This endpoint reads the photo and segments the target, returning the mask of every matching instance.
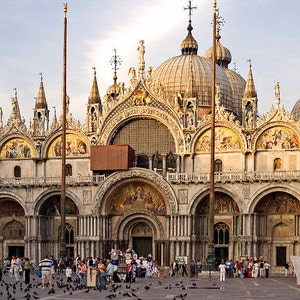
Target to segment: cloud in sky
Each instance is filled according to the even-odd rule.
[[[145,56],[146,66],[157,67],[166,60],[180,54],[180,44],[187,34],[188,12],[182,8],[188,6],[188,1],[180,0],[126,0],[85,0],[80,1],[70,0],[68,4],[68,35],[67,92],[71,99],[70,110],[75,118],[83,122],[85,116],[86,106],[92,83],[94,66],[97,70],[97,76],[101,97],[105,94],[106,90],[113,82],[113,71],[110,62],[115,48],[122,62],[118,70],[118,81],[128,83],[128,69],[138,64],[137,46],[142,38],[145,42],[146,50]],[[274,91],[275,82],[279,81],[281,86],[281,101],[290,111],[300,95],[298,87],[300,80],[300,60],[299,56],[300,42],[297,34],[299,30],[298,13],[300,6],[300,1],[262,0],[243,1],[239,0],[218,0],[218,6],[225,23],[221,31],[221,43],[230,50],[233,58],[230,68],[237,67],[240,74],[246,79],[249,67],[248,59],[252,60],[254,78],[259,100],[259,113],[266,113],[275,102]],[[25,117],[27,126],[33,115],[33,108],[39,85],[39,73],[43,73],[46,96],[52,117],[53,113],[52,107],[56,106],[59,115],[61,110],[63,31],[63,3],[59,0],[15,0],[0,2],[1,45],[0,50],[0,106],[3,107],[5,123],[11,112],[10,98],[14,95],[13,89],[17,88],[21,112]],[[193,34],[199,45],[198,55],[204,55],[212,43],[212,30],[211,25],[213,0],[193,0],[192,5],[197,6],[192,15]]]

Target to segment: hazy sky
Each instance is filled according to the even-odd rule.
[[[113,71],[110,63],[115,47],[122,62],[118,71],[118,82],[124,82],[128,86],[128,69],[133,66],[137,68],[138,62],[137,46],[142,38],[145,42],[146,50],[145,57],[146,69],[150,66],[157,67],[166,60],[180,54],[180,44],[187,34],[188,12],[182,9],[188,5],[188,0],[68,0],[68,47],[67,70],[67,92],[70,97],[70,110],[74,117],[83,122],[93,77],[93,67],[96,67],[101,98],[105,93],[107,88],[113,84]],[[247,60],[251,59],[254,78],[259,100],[258,109],[260,114],[266,113],[275,102],[274,87],[278,80],[281,87],[281,103],[290,111],[295,103],[300,97],[300,21],[299,16],[300,0],[218,0],[218,7],[225,23],[221,31],[221,43],[231,51],[232,61],[228,68],[236,69],[246,79],[249,67]],[[21,113],[25,117],[27,127],[32,116],[40,81],[39,73],[43,73],[43,80],[50,113],[50,121],[52,121],[54,105],[57,110],[57,115],[61,115],[62,89],[63,26],[63,0],[0,0],[0,105],[3,109],[5,124],[11,112],[11,99],[14,95],[14,88],[17,89]],[[198,55],[203,55],[212,44],[212,26],[213,0],[193,0],[192,5],[197,7],[192,16],[193,34],[199,45]]]

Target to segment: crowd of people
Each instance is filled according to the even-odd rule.
[[[124,252],[112,249],[107,259],[95,258],[91,257],[83,258],[79,255],[74,258],[64,258],[56,259],[51,255],[47,255],[37,264],[28,258],[21,258],[13,255],[11,259],[0,257],[0,282],[2,279],[2,274],[8,272],[9,276],[14,277],[17,283],[22,279],[26,284],[30,284],[30,275],[35,274],[41,277],[41,285],[44,290],[46,286],[53,287],[52,278],[56,274],[65,276],[65,285],[69,287],[74,284],[78,287],[83,288],[94,286],[100,289],[106,289],[108,283],[124,281],[128,283],[132,283],[138,278],[145,278],[160,277],[160,270],[157,263],[150,254],[146,257],[139,257],[133,249],[128,249]],[[225,278],[268,278],[271,266],[269,262],[261,257],[244,257],[239,261],[233,262],[232,260],[224,259],[217,266],[220,273],[220,281],[225,281]],[[202,265],[200,261],[196,262],[192,260],[188,271],[187,261],[180,262],[174,259],[170,266],[170,276],[185,276],[196,277],[202,270]],[[285,276],[288,276],[289,270],[289,265],[286,261],[285,268]],[[87,281],[91,279],[92,270],[95,277],[93,283]]]
[[[262,256],[258,257],[247,257],[243,258],[239,261],[234,262],[231,260],[226,260],[222,259],[218,267],[220,274],[220,281],[225,281],[226,276],[227,277],[250,278],[269,278],[270,271],[271,265],[267,260],[264,260]]]

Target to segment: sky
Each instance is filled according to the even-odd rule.
[[[138,53],[137,49],[140,40],[144,40],[146,49],[145,57],[146,69],[150,66],[156,68],[169,58],[180,55],[180,43],[186,37],[188,21],[188,0],[69,0],[67,16],[67,93],[70,98],[70,111],[75,119],[83,123],[85,118],[86,106],[92,85],[94,66],[97,72],[97,79],[101,98],[105,95],[107,88],[113,84],[113,68],[111,61],[115,49],[121,61],[117,72],[118,82],[125,82],[125,87],[129,85],[128,71],[130,67],[138,67]],[[260,115],[266,114],[275,103],[274,87],[278,81],[281,88],[281,102],[289,112],[300,97],[300,22],[299,18],[300,0],[218,0],[217,5],[224,22],[221,28],[221,43],[231,51],[232,61],[228,68],[234,69],[246,79],[249,69],[249,59],[251,59],[253,75],[258,97],[258,111]],[[62,0],[0,0],[0,106],[3,110],[3,116],[5,125],[11,113],[11,99],[17,91],[21,114],[25,118],[27,127],[32,117],[40,82],[40,73],[42,73],[51,122],[55,106],[57,115],[61,115],[62,99],[63,57],[63,30],[64,16]],[[212,44],[212,32],[213,0],[193,0],[191,5],[197,7],[192,13],[193,35],[198,44],[198,55],[203,56]]]

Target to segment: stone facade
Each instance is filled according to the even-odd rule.
[[[65,207],[66,221],[65,236],[68,256],[107,256],[112,248],[124,250],[131,247],[140,255],[152,254],[161,265],[168,265],[177,256],[186,256],[190,259],[205,261],[208,253],[209,231],[210,155],[211,114],[209,106],[211,102],[209,82],[204,87],[197,83],[201,76],[209,81],[211,75],[211,60],[197,55],[197,46],[188,27],[188,42],[193,44],[192,51],[182,48],[182,55],[167,61],[154,71],[151,67],[146,75],[144,56],[144,40],[138,46],[138,77],[134,68],[130,69],[131,80],[129,88],[115,81],[102,100],[99,94],[95,70],[90,96],[87,102],[86,120],[83,126],[71,116],[67,106],[66,163],[66,200]],[[300,159],[299,145],[300,133],[300,123],[280,104],[279,85],[275,87],[275,104],[263,117],[257,117],[257,98],[251,66],[246,81],[228,68],[229,58],[218,58],[217,77],[219,81],[220,94],[216,100],[215,133],[215,200],[214,233],[215,255],[217,259],[226,257],[235,261],[245,256],[263,256],[275,267],[280,266],[292,256],[300,255],[300,195],[299,191]],[[49,112],[42,77],[32,121],[28,129],[21,118],[17,91],[12,101],[12,114],[4,126],[1,113],[0,144],[0,256],[18,255],[31,257],[37,261],[46,253],[59,257],[61,175],[62,139],[62,125],[55,112],[49,127]],[[134,167],[123,170],[90,170],[90,147],[98,145],[114,145],[128,144],[135,150],[136,158]],[[176,65],[186,72],[169,74],[166,67]],[[206,66],[201,74],[192,71],[202,64]],[[171,86],[180,77],[182,84],[177,86]],[[186,71],[186,61],[195,67]]]

